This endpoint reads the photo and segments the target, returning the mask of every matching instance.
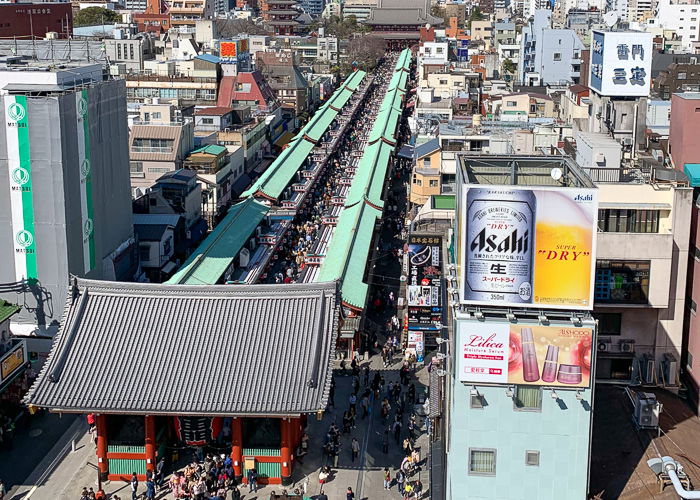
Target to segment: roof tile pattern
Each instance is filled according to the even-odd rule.
[[[75,289],[69,294],[62,324],[46,364],[25,399],[26,403],[58,411],[164,415],[292,415],[315,412],[325,408],[331,381],[331,362],[336,341],[338,310],[336,283],[269,285],[195,287],[170,285],[122,283],[77,279]]]

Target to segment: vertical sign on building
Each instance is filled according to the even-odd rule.
[[[26,96],[5,96],[4,100],[10,196],[15,272],[15,276],[18,281],[37,278],[36,243],[35,239],[32,177],[30,155],[30,146],[27,113],[27,101]]]
[[[75,93],[76,103],[77,127],[78,161],[80,172],[80,190],[83,254],[84,272],[88,274],[95,266],[95,256],[93,204],[92,191],[92,168],[91,161],[88,98],[88,90],[83,90]]]
[[[408,257],[409,273],[407,289],[408,299],[408,320],[410,329],[436,329],[436,324],[441,322],[442,317],[441,296],[441,284],[442,272],[441,265],[442,237],[432,235],[410,235],[408,242]]]

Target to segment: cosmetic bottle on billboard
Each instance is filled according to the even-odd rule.
[[[559,368],[557,379],[557,381],[564,384],[573,385],[580,385],[582,382],[582,373],[580,365],[575,365],[561,364]]]
[[[466,197],[466,219],[465,263],[463,272],[465,276],[464,298],[468,301],[486,302],[497,305],[511,303],[533,303],[533,270],[536,204],[535,194],[529,190],[512,189],[508,186],[492,186],[487,188],[475,187],[468,189]]]
[[[535,382],[540,379],[533,333],[531,328],[522,328],[520,333],[521,337],[523,368],[523,378],[525,382]]]
[[[542,372],[542,381],[547,382],[554,382],[556,378],[558,357],[559,351],[559,347],[551,345],[550,344],[547,348],[546,358],[544,364]]]

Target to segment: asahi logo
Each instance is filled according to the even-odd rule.
[[[81,98],[78,101],[78,112],[80,116],[85,117],[88,111],[87,99]]]
[[[92,235],[94,226],[93,223],[92,219],[89,218],[85,220],[83,228],[83,236],[86,240],[87,239]]]
[[[15,239],[18,245],[23,248],[26,248],[32,245],[34,241],[32,234],[26,230],[20,230],[16,235]]]
[[[485,252],[512,253],[527,253],[529,249],[529,231],[525,230],[521,236],[516,228],[508,235],[499,239],[499,235],[493,234],[488,234],[485,227],[478,233],[472,241],[470,247],[471,251]]]
[[[91,169],[90,160],[86,158],[87,159],[84,159],[80,167],[80,170],[82,179],[86,179],[87,178],[89,174]]]
[[[29,182],[29,174],[28,170],[22,167],[18,167],[13,170],[11,175],[12,179],[17,185],[22,186]]]
[[[24,118],[26,114],[26,110],[21,104],[17,103],[12,103],[8,108],[8,114],[11,119],[16,122],[20,121]]]

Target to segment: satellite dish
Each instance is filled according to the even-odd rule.
[[[563,175],[563,173],[561,169],[557,167],[556,167],[551,170],[550,174],[553,180],[557,181],[561,179]]]
[[[618,22],[619,18],[616,12],[612,11],[611,12],[607,12],[604,16],[604,23],[610,28],[611,28]]]

